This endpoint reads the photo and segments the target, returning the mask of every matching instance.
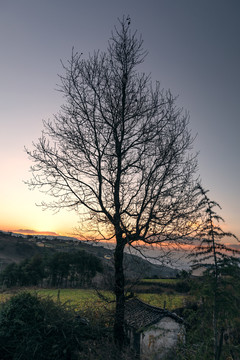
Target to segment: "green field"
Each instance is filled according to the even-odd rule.
[[[144,294],[139,294],[137,297],[143,301],[153,306],[155,306],[163,308],[165,304],[166,309],[171,310],[171,311],[177,308],[179,308],[183,307],[186,301],[186,295],[172,294],[150,294],[152,293],[147,294],[143,293]]]
[[[141,282],[142,283],[160,284],[171,284],[169,285],[175,284],[180,281],[182,280],[178,279],[175,279],[177,278],[169,279],[166,278],[162,279],[142,279]]]
[[[39,289],[35,290],[31,289],[26,289],[26,291],[37,292],[40,296],[47,297],[51,297],[55,301],[59,301],[63,303],[67,303],[75,308],[84,312],[89,312],[89,309],[96,317],[100,313],[106,310],[110,310],[114,308],[114,296],[111,292],[105,291],[101,291],[102,296],[108,299],[108,303],[102,298],[99,295],[95,290],[87,289]],[[186,296],[177,294],[159,294],[143,293],[141,294],[137,294],[137,297],[143,301],[151,305],[160,307],[164,307],[164,302],[166,303],[166,307],[169,311],[183,306],[186,298]],[[16,291],[13,292],[9,291],[0,294],[0,301],[2,302],[8,299],[12,295],[16,294]]]

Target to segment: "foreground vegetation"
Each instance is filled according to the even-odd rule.
[[[29,289],[16,288],[0,293],[1,306],[0,319],[0,352],[3,360],[26,360],[31,358],[30,354],[34,354],[34,359],[38,360],[49,359],[90,359],[119,360],[119,354],[113,343],[112,332],[114,317],[114,295],[108,291],[101,291],[101,297],[94,289]],[[162,294],[152,294],[138,294],[139,298],[153,305],[163,306],[165,300],[173,310],[183,300],[183,296]],[[124,351],[123,359],[135,359],[131,351],[127,347]],[[106,345],[109,351],[106,355]],[[109,299],[108,303],[103,299]]]
[[[2,306],[0,321],[0,341],[1,359],[28,359],[32,358],[41,359],[67,359],[69,358],[76,359],[76,355],[82,348],[81,342],[89,337],[89,330],[80,322],[76,321],[74,313],[60,304],[56,304],[52,301],[48,299],[41,299],[35,295],[28,293],[20,293],[9,300]]]
[[[15,351],[14,355],[9,354],[1,359],[28,359],[29,349],[35,346],[35,359],[109,359],[119,359],[119,355],[114,345],[112,337],[114,306],[114,297],[111,291],[103,290],[99,292],[93,289],[85,289],[29,288],[22,292],[22,288],[12,288],[0,293],[0,300],[3,305],[0,314],[0,343],[1,351],[9,347]],[[135,288],[135,296],[152,305],[166,308],[175,312],[184,318],[186,329],[186,343],[178,348],[174,360],[208,360],[214,358],[213,352],[212,311],[213,298],[211,273],[207,273],[203,278],[165,279],[149,279],[141,281]],[[240,356],[240,311],[239,307],[240,289],[240,280],[235,268],[221,280],[221,291],[218,303],[221,316],[222,338],[222,353],[220,359],[237,360]],[[35,304],[31,309],[38,305],[44,308],[43,312],[51,311],[53,317],[46,315],[46,320],[41,320],[38,310],[30,315],[39,317],[35,323],[36,329],[31,328],[31,321],[23,332],[25,321],[22,317],[29,312],[19,308],[15,311],[13,306],[27,306],[29,298],[29,304]],[[29,333],[39,333],[38,325],[47,334],[53,334],[52,343],[55,347],[49,350],[47,341],[46,347],[51,355],[42,357],[41,345],[33,342],[41,340],[43,344],[47,340],[38,336],[29,337]],[[72,344],[73,351],[70,356],[68,343],[58,339],[59,333],[55,330],[59,327]],[[122,359],[135,359],[128,348]],[[88,319],[84,326],[82,322],[76,326],[76,319]],[[66,324],[66,329],[61,327],[61,319],[56,320],[60,316]],[[41,322],[50,321],[54,322],[44,327]],[[186,287],[187,282],[189,290],[183,294],[182,288]],[[19,341],[17,337],[25,347],[17,347]],[[155,284],[154,293],[150,292],[154,283]],[[68,333],[71,321],[72,332]],[[109,350],[107,355],[105,351],[106,345]],[[145,284],[145,293],[141,285]],[[156,290],[158,285],[159,294]]]
[[[99,318],[97,322],[90,322],[84,317],[82,312],[59,302],[55,302],[51,299],[27,292],[22,292],[10,298],[2,305],[0,316],[0,348],[1,360],[27,360],[31,359],[42,360],[75,360],[80,359],[84,360],[103,359],[108,360],[119,359],[111,338],[111,333],[104,323],[103,318]],[[126,354],[125,359],[132,359]],[[109,349],[106,354],[106,347]]]

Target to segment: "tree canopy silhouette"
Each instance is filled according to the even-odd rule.
[[[81,220],[81,232],[82,236],[115,241],[115,278],[116,312],[114,333],[116,342],[121,346],[124,338],[124,280],[123,263],[124,249],[127,244],[133,246],[140,241],[149,244],[176,244],[193,232],[196,217],[195,176],[197,163],[196,156],[191,154],[193,138],[188,128],[189,115],[176,105],[176,98],[168,91],[161,90],[159,82],[154,86],[149,75],[137,72],[137,68],[142,64],[147,54],[143,47],[143,42],[136,32],[132,32],[130,19],[123,18],[113,32],[106,52],[97,51],[87,58],[73,50],[71,58],[64,68],[60,88],[65,100],[60,112],[52,120],[44,122],[44,130],[40,139],[33,144],[34,150],[26,150],[34,164],[31,168],[33,177],[29,182],[30,187],[44,190],[55,198],[53,202],[41,205],[57,210],[67,208],[77,211]]]

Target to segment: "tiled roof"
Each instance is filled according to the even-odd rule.
[[[145,328],[158,322],[165,317],[170,317],[176,321],[182,324],[183,319],[171,312],[167,310],[147,304],[136,298],[128,300],[125,305],[125,321],[126,325],[132,327],[136,330],[140,331]]]

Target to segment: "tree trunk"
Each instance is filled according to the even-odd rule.
[[[220,360],[222,350],[223,340],[224,328],[221,328],[221,330],[219,342],[217,355],[216,359],[219,360]]]
[[[216,304],[214,300],[213,317],[213,327],[214,343],[214,359],[217,360],[218,346],[218,338],[217,323],[216,306]],[[215,297],[215,294],[214,295]]]
[[[123,267],[123,253],[125,244],[122,238],[119,239],[118,238],[114,254],[115,264],[115,285],[116,307],[115,315],[114,330],[114,340],[116,345],[121,349],[122,349],[124,342],[125,335],[124,332],[124,316],[125,300],[124,291],[125,283]]]

